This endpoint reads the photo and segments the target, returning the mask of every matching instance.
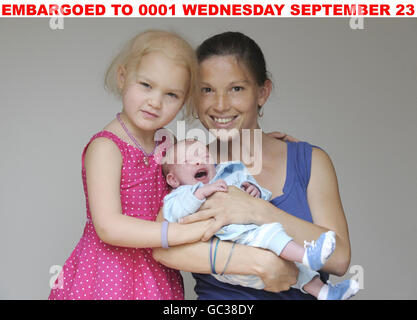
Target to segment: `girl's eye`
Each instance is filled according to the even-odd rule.
[[[201,93],[206,94],[211,92],[212,91],[211,88],[207,87],[203,87],[202,89],[201,87]]]
[[[167,95],[172,98],[177,99],[178,99],[178,95],[177,95],[173,93],[168,93]]]
[[[151,88],[150,84],[149,84],[145,82],[140,82],[140,86],[141,85],[146,88]]]

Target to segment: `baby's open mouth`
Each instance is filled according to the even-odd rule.
[[[207,169],[201,169],[197,171],[194,177],[197,180],[203,180],[208,176],[208,172]]]

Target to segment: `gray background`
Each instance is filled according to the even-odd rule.
[[[81,151],[91,136],[102,128],[120,109],[120,103],[103,91],[103,78],[107,65],[125,41],[138,32],[151,28],[163,28],[176,31],[185,36],[195,46],[210,35],[227,30],[242,31],[255,39],[263,50],[275,83],[275,89],[265,109],[261,124],[266,131],[281,130],[324,148],[333,159],[338,175],[341,194],[350,229],[352,248],[352,265],[357,265],[363,272],[363,288],[355,299],[417,299],[416,214],[417,155],[416,146],[417,95],[417,19],[364,19],[364,30],[351,30],[348,19],[272,19],[131,19],[65,19],[63,31],[49,29],[49,19],[0,19],[0,111],[0,178],[0,243],[1,247],[0,276],[0,299],[46,299],[49,293],[50,266],[63,265],[82,234],[85,218],[85,205],[81,177]],[[192,278],[185,274],[187,299],[194,299]]]

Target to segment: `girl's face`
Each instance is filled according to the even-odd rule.
[[[186,68],[159,52],[152,52],[143,56],[137,71],[128,77],[124,69],[119,72],[119,85],[122,90],[123,111],[135,127],[142,130],[151,131],[161,128],[173,120],[183,105],[189,88],[189,72]]]
[[[214,56],[207,59],[200,63],[200,99],[198,109],[199,118],[203,125],[208,129],[225,129],[231,133],[229,138],[233,138],[233,134],[229,130],[236,129],[240,132],[241,129],[251,129],[260,128],[257,122],[258,116],[258,106],[262,106],[266,101],[270,92],[270,81],[261,87],[257,85],[254,78],[246,67],[237,60],[235,56],[230,55],[226,56]]]

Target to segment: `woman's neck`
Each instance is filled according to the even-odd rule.
[[[245,129],[240,131],[239,135],[226,142],[223,142],[218,139],[210,146],[212,149],[217,151],[217,155],[218,163],[229,161],[241,161],[247,166],[256,165],[257,162],[261,162],[265,147],[264,142],[267,135],[259,128],[254,129]]]

